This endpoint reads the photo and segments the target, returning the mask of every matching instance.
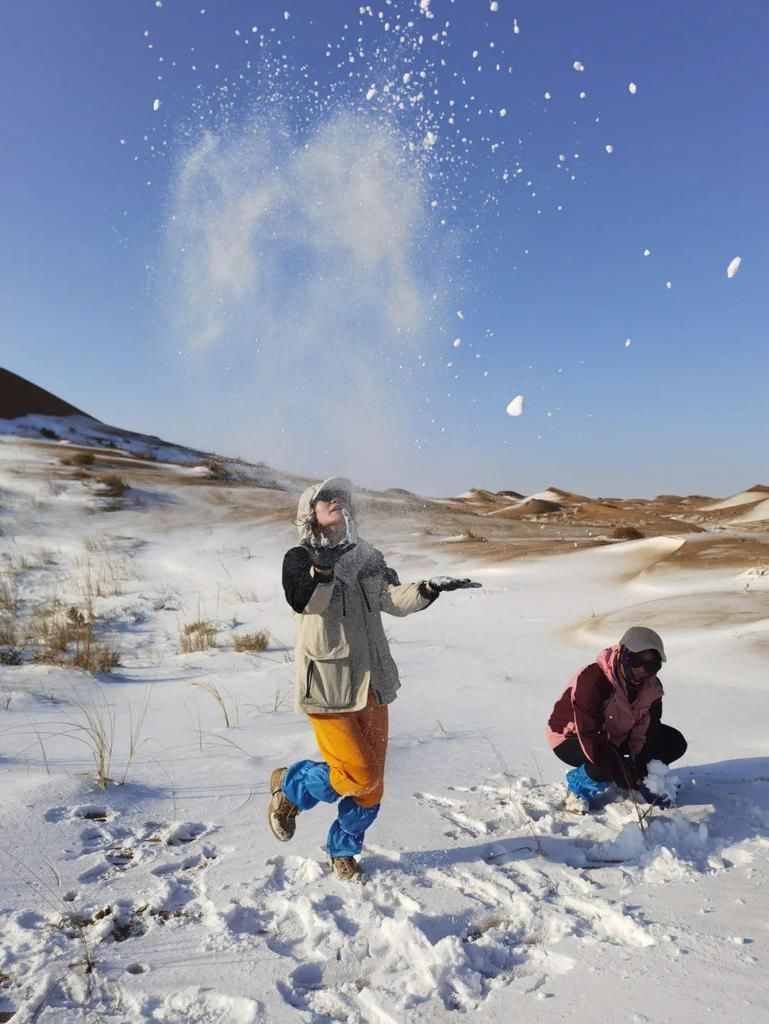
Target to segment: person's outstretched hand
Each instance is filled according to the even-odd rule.
[[[458,578],[447,576],[437,576],[426,581],[428,589],[435,593],[447,592],[459,589],[480,588],[483,584],[473,581],[468,578]]]
[[[675,805],[673,801],[667,794],[657,794],[652,792],[644,783],[640,783],[637,788],[637,792],[644,802],[660,809],[669,809]]]
[[[323,573],[331,573],[334,567],[341,557],[356,546],[355,543],[346,542],[333,547],[308,548],[312,565]]]

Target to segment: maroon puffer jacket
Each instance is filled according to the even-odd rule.
[[[625,776],[626,766],[612,748],[622,747],[624,743],[636,762],[630,780],[633,785],[645,775],[648,759],[643,753],[648,741],[653,739],[661,721],[663,688],[656,676],[641,682],[632,704],[628,699],[625,686],[619,677],[619,645],[601,651],[595,662],[579,670],[557,701],[549,719],[546,734],[552,748],[576,733],[587,760],[620,785],[626,787],[628,780]]]

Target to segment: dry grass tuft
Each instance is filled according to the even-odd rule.
[[[202,619],[185,625],[180,631],[179,636],[181,653],[186,654],[203,651],[216,646],[216,628],[212,622]]]
[[[236,652],[260,653],[266,649],[269,643],[270,637],[269,630],[260,630],[256,632],[239,635],[234,638],[234,648]]]
[[[94,631],[94,620],[72,605],[65,613],[55,600],[51,607],[39,610],[33,619],[31,640],[34,645],[34,659],[39,662],[80,668],[92,674],[109,674],[120,662],[119,651],[109,646],[96,642]]]

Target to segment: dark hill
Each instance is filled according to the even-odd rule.
[[[93,418],[49,392],[4,368],[0,368],[0,418],[9,420],[31,415],[38,415],[59,417],[77,415]]]

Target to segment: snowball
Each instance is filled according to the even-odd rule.
[[[631,94],[635,95],[637,91],[637,87],[636,83],[632,82],[631,81],[628,85],[628,90]]]
[[[572,66],[575,71],[582,72],[585,70],[584,64],[580,60],[574,61]]]
[[[738,256],[731,260],[727,268],[726,274],[729,279],[733,278],[739,270],[741,265],[741,257]]]
[[[154,112],[156,112],[160,109],[161,105],[161,101],[158,97],[153,100],[152,108]]]
[[[524,396],[518,395],[512,399],[506,408],[506,412],[509,416],[516,417],[520,416],[524,410]]]
[[[612,154],[614,151],[614,146],[610,144],[605,145],[605,149],[608,154]]]

